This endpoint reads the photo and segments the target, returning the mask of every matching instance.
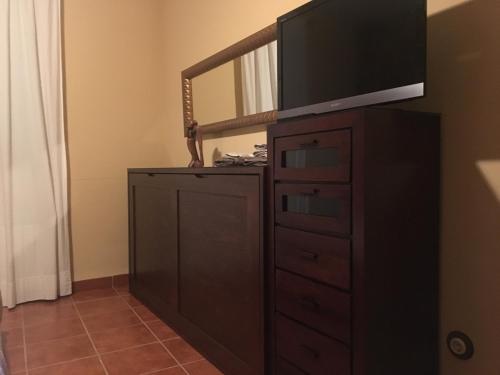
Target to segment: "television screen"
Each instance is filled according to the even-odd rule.
[[[278,19],[278,35],[279,117],[283,118],[312,113],[318,113],[423,96],[424,92],[426,57],[426,0],[314,0]]]

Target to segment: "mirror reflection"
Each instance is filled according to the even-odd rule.
[[[192,78],[193,108],[193,117],[202,126],[217,122],[278,109],[277,94],[277,43],[275,41],[198,76]]]

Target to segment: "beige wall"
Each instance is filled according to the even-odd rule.
[[[188,156],[182,132],[182,108],[180,88],[180,71],[273,22],[276,16],[305,2],[274,0],[185,0],[173,1],[131,0],[65,0],[68,118],[72,187],[72,208],[75,274],[77,279],[115,274],[126,271],[127,256],[125,168],[132,165],[155,166],[185,166]],[[443,337],[451,329],[460,329],[470,334],[477,345],[474,360],[464,362],[453,359],[442,345],[442,375],[497,375],[500,367],[500,271],[500,42],[500,2],[496,0],[429,0],[429,97],[406,106],[413,109],[441,112],[443,133],[442,190],[441,320]],[[205,142],[208,159],[217,151],[250,151],[254,143],[266,141],[264,130],[257,128],[226,133],[225,137],[212,137]]]
[[[74,279],[79,280],[128,272],[126,171],[127,167],[182,166],[187,165],[188,153],[182,133],[182,107],[180,91],[180,72],[185,68],[272,23],[277,16],[306,1],[234,1],[98,0],[63,0],[64,12],[64,45],[68,136],[69,150]],[[206,141],[208,163],[214,150],[229,151],[251,151],[254,142],[265,142],[265,132],[257,127],[249,131],[238,132],[236,137],[227,132],[227,137]]]
[[[165,67],[163,28],[163,7],[165,2],[161,0],[64,0],[64,36],[66,83],[67,121],[69,149],[72,233],[74,276],[75,280],[127,273],[128,268],[126,168],[136,166],[163,166],[169,164],[169,137],[165,115],[166,100],[163,78]]]
[[[450,1],[429,0],[430,14],[428,28],[428,97],[424,100],[417,101],[406,107],[442,113],[442,157],[441,308],[442,340],[449,331],[456,329],[463,330],[471,336],[476,345],[476,354],[472,360],[465,362],[453,359],[443,347],[442,356],[442,375],[496,375],[500,373],[500,152],[500,44],[498,40],[500,33],[500,4],[499,0]]]

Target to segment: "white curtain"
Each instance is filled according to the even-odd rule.
[[[71,293],[71,280],[68,220],[66,152],[64,129],[62,79],[60,0],[0,0],[0,286],[4,305],[11,307],[23,302],[42,299],[47,300]]]
[[[248,115],[277,109],[277,43],[273,42],[242,56],[242,77],[243,99],[243,107],[244,115]]]

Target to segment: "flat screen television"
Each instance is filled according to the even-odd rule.
[[[426,0],[313,0],[278,19],[278,66],[279,118],[285,118],[403,100],[424,96],[426,64]]]

